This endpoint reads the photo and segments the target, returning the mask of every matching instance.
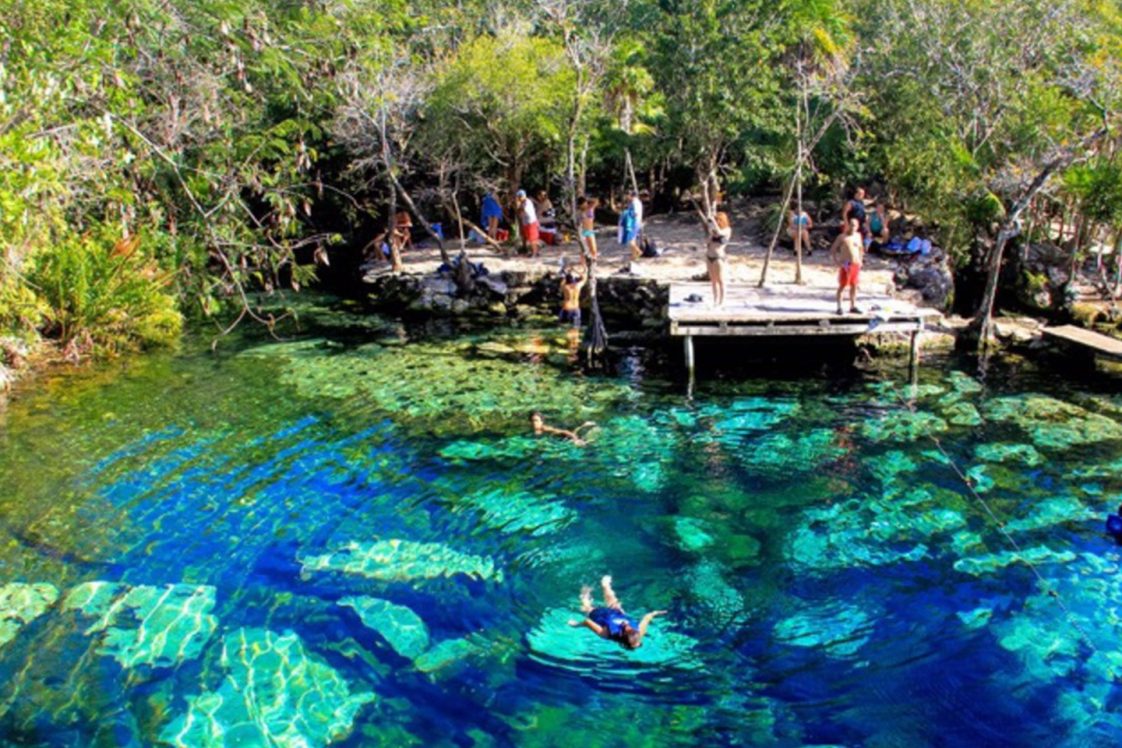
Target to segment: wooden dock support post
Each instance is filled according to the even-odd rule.
[[[918,369],[920,353],[919,348],[919,337],[920,329],[911,331],[910,340],[909,373],[911,382],[915,383],[918,379]]]
[[[685,360],[688,373],[689,382],[691,391],[695,376],[695,360],[693,340],[693,335],[686,335],[684,338],[684,344]]]

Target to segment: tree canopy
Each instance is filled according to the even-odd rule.
[[[308,283],[328,245],[362,246],[402,198],[414,192],[439,212],[473,204],[482,188],[619,189],[631,168],[658,199],[670,204],[709,180],[730,195],[781,191],[796,169],[796,141],[810,148],[803,161],[815,196],[837,198],[853,180],[877,180],[902,205],[925,216],[960,263],[976,262],[1004,240],[1016,240],[1025,207],[1045,199],[1083,212],[1087,230],[1122,230],[1116,135],[1122,19],[1116,4],[1099,0],[876,0],[626,0],[521,0],[290,2],[207,0],[0,0],[0,333],[54,335],[77,356],[174,340],[183,317],[212,317],[219,327],[258,314],[249,293]]]

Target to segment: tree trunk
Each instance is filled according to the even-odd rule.
[[[625,146],[625,164],[628,177],[630,181],[631,188],[637,195],[639,191],[636,174],[634,168],[630,148]]]
[[[391,178],[393,186],[409,210],[417,219],[421,223],[427,234],[437,242],[442,261],[447,264],[451,265],[451,260],[448,254],[445,246],[443,237],[438,233],[417,208],[414,202],[409,194],[397,179],[391,172]]]
[[[451,194],[452,205],[455,218],[457,222],[458,234],[461,255],[466,257],[466,240],[464,228],[465,226],[455,189]]]
[[[800,62],[799,70],[800,82],[800,97],[796,107],[797,158],[795,179],[796,183],[796,215],[801,215],[803,209],[802,200],[802,175],[804,156],[804,113],[803,109],[807,99],[807,82]],[[802,270],[802,231],[800,226],[796,226],[795,245],[796,264],[795,281],[797,285],[803,285]],[[781,212],[780,219],[780,226],[782,226],[784,216]]]
[[[783,220],[791,200],[795,185],[795,174],[788,183],[781,207],[779,220],[766,254],[758,286],[762,288],[765,284],[770,260],[776,246],[783,227]],[[802,153],[802,157],[795,166],[801,166],[803,160],[808,159],[819,141],[823,138],[839,115],[841,110],[835,109],[822,123],[812,138],[806,141]]]
[[[1122,282],[1122,253],[1122,230],[1116,236],[1114,245],[1115,247],[1114,258],[1116,266],[1116,275],[1112,294],[1112,299],[1117,298]]]
[[[987,280],[981,305],[972,325],[978,333],[978,350],[984,355],[988,348],[988,342],[992,328],[992,318],[999,276],[1005,247],[1008,241],[1021,233],[1020,217],[1030,202],[1044,186],[1053,173],[1070,165],[1092,144],[1103,137],[1108,131],[1104,128],[1088,135],[1075,144],[1067,147],[1047,162],[1013,205],[999,231],[996,243],[987,264]]]
[[[788,183],[784,198],[782,202],[777,225],[765,256],[765,260],[762,269],[758,287],[762,288],[766,283],[767,273],[771,258],[780,236],[783,226],[784,217],[791,200],[795,185],[795,180],[793,177]]]
[[[397,206],[396,191],[394,187],[392,176],[387,179],[390,192],[386,235],[390,249],[391,272],[398,273],[403,270],[400,245],[397,236],[396,218]],[[390,170],[387,166],[387,175],[390,176]]]

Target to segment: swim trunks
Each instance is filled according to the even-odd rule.
[[[540,240],[539,225],[537,222],[521,225],[521,230],[523,241],[526,243],[535,243]]]
[[[574,310],[561,310],[559,317],[559,321],[563,323],[570,323],[572,328],[579,328],[581,325],[581,312],[579,308]]]
[[[852,286],[857,288],[861,266],[859,263],[845,262],[839,269],[839,287],[843,288]]]

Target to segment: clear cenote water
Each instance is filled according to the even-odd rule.
[[[41,380],[0,417],[0,737],[27,745],[339,746],[952,745],[1118,745],[1122,598],[1119,550],[1102,535],[1102,516],[1118,504],[1122,478],[1122,399],[1099,384],[1081,386],[1011,369],[984,386],[946,362],[926,366],[918,388],[866,376],[702,379],[691,401],[657,356],[634,354],[611,376],[586,376],[553,329],[419,337],[381,321],[321,310],[308,332],[285,342],[254,340],[131,359]],[[641,649],[631,654],[565,623],[579,614],[577,591],[607,572],[630,612],[666,608]],[[535,407],[560,426],[596,421],[588,447],[528,436],[527,413]],[[974,482],[972,495],[931,437]]]

